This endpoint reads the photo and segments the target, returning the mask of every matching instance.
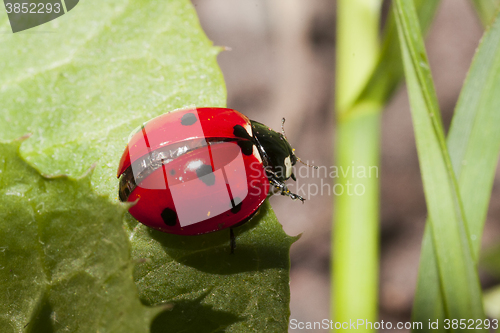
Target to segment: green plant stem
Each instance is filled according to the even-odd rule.
[[[332,256],[332,319],[336,322],[347,322],[362,319],[374,322],[377,318],[378,270],[379,175],[380,115],[383,104],[357,99],[372,72],[378,58],[379,50],[379,40],[378,36],[381,0],[339,0],[337,14],[336,110],[337,118],[336,141],[335,151],[338,180],[334,188],[335,199]]]
[[[335,222],[333,234],[333,261],[332,316],[335,321],[342,322],[359,319],[376,320],[377,315],[378,279],[378,264],[379,186],[377,177],[379,160],[379,146],[380,108],[364,106],[367,112],[338,123],[337,128],[337,167],[341,170],[338,181],[334,189],[336,193],[341,194],[335,197]],[[360,170],[366,170],[366,178],[356,177]],[[346,172],[346,176],[341,176],[342,172]]]

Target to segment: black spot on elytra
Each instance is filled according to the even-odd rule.
[[[230,211],[234,214],[238,213],[241,209],[242,205],[242,202],[240,198],[239,197],[235,197],[231,202],[232,207]]]
[[[174,169],[171,169],[170,171],[170,175],[172,175],[172,176],[176,174],[174,173],[176,173]]]
[[[165,224],[169,226],[175,226],[177,221],[177,215],[175,211],[169,208],[166,208],[162,211],[161,216]]]
[[[196,171],[197,177],[201,180],[207,185],[210,186],[215,184],[215,174],[214,174],[211,166],[206,164],[202,164]]]
[[[196,116],[192,113],[187,113],[183,115],[181,119],[181,124],[185,126],[189,126],[192,125],[197,122],[197,120]]]
[[[240,147],[243,154],[248,156],[252,155],[253,151],[253,143],[250,141],[238,141],[237,143],[239,147]]]
[[[239,125],[235,125],[233,128],[233,134],[237,137],[250,140],[252,139],[248,133],[243,126]]]

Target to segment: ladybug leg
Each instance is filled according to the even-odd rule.
[[[284,194],[287,195],[293,200],[297,200],[297,199],[301,201],[303,203],[307,200],[302,197],[289,191],[288,190],[288,194]]]
[[[270,184],[274,186],[280,191],[281,195],[288,196],[293,200],[300,200],[303,204],[305,200],[303,197],[289,191],[285,183],[279,180],[275,175],[271,173],[269,178]]]
[[[233,254],[236,247],[236,244],[234,232],[232,228],[230,228],[230,253]]]

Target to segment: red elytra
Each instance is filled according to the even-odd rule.
[[[179,143],[187,140],[204,139],[240,139],[234,135],[234,125],[240,125],[246,128],[247,130],[251,128],[250,120],[246,116],[235,110],[224,108],[197,108],[193,109],[176,110],[159,116],[145,123],[140,130],[131,137],[120,161],[117,174],[118,177],[137,159],[159,148]],[[191,114],[195,116],[197,121],[189,125],[195,118],[189,117]],[[148,147],[144,138],[144,133],[147,134]]]
[[[269,193],[269,183],[260,154],[252,142],[252,125],[249,119],[237,111],[225,108],[198,108],[170,112],[153,119],[142,126],[131,138],[122,156],[118,170],[120,181],[120,197],[121,201],[136,202],[128,211],[141,223],[158,230],[174,234],[193,235],[211,232],[232,227],[248,220],[258,209]]]

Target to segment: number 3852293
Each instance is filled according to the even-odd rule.
[[[61,13],[61,4],[57,3],[51,4],[53,3],[4,3],[8,14],[13,13],[17,14],[20,13],[40,14],[49,13]]]

